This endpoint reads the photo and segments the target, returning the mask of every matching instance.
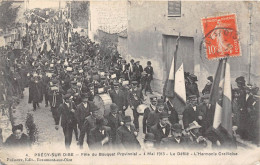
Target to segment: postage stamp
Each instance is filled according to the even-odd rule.
[[[207,58],[210,60],[220,58],[241,56],[237,25],[236,19],[236,15],[234,14],[230,14],[232,15],[218,16],[219,17],[202,18],[202,26],[205,39],[206,53]]]

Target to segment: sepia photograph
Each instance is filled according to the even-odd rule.
[[[246,1],[156,0],[0,0],[0,165],[51,165],[110,164],[114,165],[137,164],[145,165],[160,164],[260,165],[260,110],[259,106],[260,94],[259,90],[260,82],[260,1],[255,0]]]

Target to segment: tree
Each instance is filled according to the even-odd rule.
[[[19,7],[13,8],[12,7],[13,2],[7,1],[2,1],[0,7],[0,29],[1,27],[4,31],[5,30],[10,27],[14,25],[15,23],[15,19],[16,21],[17,14]]]

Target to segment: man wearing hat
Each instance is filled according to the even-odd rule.
[[[118,106],[114,103],[113,102],[110,106],[110,112],[108,116],[106,116],[106,118],[108,122],[107,127],[108,125],[111,129],[111,132],[112,144],[115,144],[116,142],[116,133],[118,128],[122,125],[123,125],[123,118],[121,114],[118,114]]]
[[[61,104],[63,103],[62,94],[64,94],[64,93],[60,85],[58,80],[56,79],[54,79],[50,81],[48,87],[49,85],[48,90],[48,95],[51,109],[52,115],[54,119],[55,123],[55,125],[58,125],[59,123],[59,114],[58,109],[60,105]]]
[[[191,142],[192,142],[190,146],[190,147],[201,148],[207,147],[207,142],[205,138],[201,135],[201,131],[199,130],[203,127],[197,123],[199,122],[193,121],[193,122],[188,125],[190,126],[186,129],[186,133],[187,131],[189,136]]]
[[[129,99],[129,103],[130,107],[133,111],[134,122],[133,120],[133,122],[137,131],[139,132],[139,122],[138,117],[139,119],[139,113],[137,112],[137,108],[141,103],[142,105],[143,99],[144,101],[143,95],[140,89],[138,89],[137,84],[138,84],[137,81],[133,81],[132,84],[132,91],[130,92]]]
[[[80,88],[77,86],[77,81],[73,81],[75,80],[71,81],[71,88],[66,92],[72,95],[73,96],[73,100],[77,106],[78,105],[82,102],[82,101]]]
[[[125,116],[124,119],[124,125],[120,126],[117,131],[117,135],[116,140],[118,147],[124,146],[122,147],[125,149],[140,149],[141,147],[139,141],[137,140],[137,136],[138,134],[135,129],[133,125],[131,125],[131,117],[129,116]]]
[[[154,112],[156,110],[157,98],[156,96],[151,96],[150,99],[150,103],[149,107],[148,107],[144,110],[143,119],[143,133],[146,134],[147,130],[147,120],[150,112]]]
[[[71,101],[71,96],[70,94],[66,94],[64,97],[64,103],[60,105],[58,109],[59,115],[56,125],[56,129],[58,129],[58,124],[60,120],[61,122],[61,127],[63,128],[63,132],[65,137],[65,146],[68,150],[69,149],[72,141],[72,134],[74,129],[74,132],[77,125],[77,124],[75,116],[76,105]],[[76,139],[78,138],[77,136]]]
[[[175,123],[171,128],[171,132],[172,136],[171,137],[167,137],[162,139],[161,142],[160,148],[163,149],[183,149],[189,147],[189,145],[188,147],[189,142],[188,138],[183,137],[182,130],[182,125],[178,123]]]
[[[153,79],[153,73],[154,75],[153,67],[151,65],[151,61],[148,61],[147,64],[147,66],[144,70],[147,74],[146,82],[147,80],[146,84],[145,93],[145,95],[148,90],[151,94],[152,92],[151,85],[150,84]]]
[[[110,135],[111,133],[111,128],[106,126],[105,127],[106,123],[105,118],[101,117],[101,118],[96,119],[96,124],[95,128],[94,128],[90,130],[89,141],[89,147],[91,150],[102,149],[106,149],[104,148],[110,149],[108,148],[111,141]]]
[[[147,133],[146,135],[145,133],[144,144],[144,150],[146,151],[150,151],[155,149],[154,146],[155,141],[156,143],[155,137],[153,133]]]
[[[209,100],[210,94],[203,94],[205,95],[201,96],[201,103],[197,106],[199,111],[198,118],[199,119],[198,122],[202,127],[201,130],[202,133],[204,134],[206,130],[211,124],[212,123],[213,123],[214,114],[213,112],[210,108]]]
[[[237,100],[237,111],[239,115],[239,120],[237,133],[240,135],[243,140],[248,140],[249,136],[248,129],[249,131],[249,120],[250,118],[249,113],[247,109],[246,100],[246,95],[247,95],[245,83],[246,83],[245,79],[243,76],[239,76],[241,77],[236,78],[235,82],[236,80],[237,86],[238,88],[233,90],[233,93],[235,90],[237,95],[233,98],[236,98]]]
[[[151,131],[151,127],[158,123],[160,118],[160,113],[161,113],[166,110],[164,108],[164,103],[163,99],[158,99],[157,102],[156,109],[155,111],[151,111],[148,116],[147,121],[147,132],[149,133]]]
[[[29,137],[25,134],[23,132],[23,126],[24,125],[21,124],[13,126],[12,131],[13,132],[6,140],[4,144],[5,147],[15,147],[19,148],[30,147],[31,141],[30,143]]]
[[[136,61],[135,64],[135,70],[134,68],[135,72],[135,74],[134,72],[136,79],[136,81],[138,82],[138,86],[140,84],[141,80],[141,75],[143,71],[143,68],[141,64],[140,66],[140,61]]]
[[[193,75],[195,74],[190,74],[188,77],[188,81],[186,85],[186,96],[188,97],[192,95],[196,95],[198,99],[199,96],[199,93],[198,86],[196,82],[197,80],[198,82],[197,76]]]
[[[115,103],[118,107],[119,109],[118,110],[119,112],[124,114],[124,113],[123,109],[124,111],[127,107],[128,103],[127,97],[123,91],[119,88],[119,84],[120,83],[116,82],[112,85],[114,85],[114,89],[110,90],[109,93],[109,94],[111,98],[113,103]]]
[[[82,101],[78,106],[77,104],[77,108],[75,114],[75,115],[77,122],[79,130],[81,130],[83,123],[84,125],[85,118],[89,116],[90,114],[91,116],[91,109],[93,102],[92,104],[89,100],[89,96],[86,92],[85,94],[82,94]]]
[[[168,113],[169,115],[170,113],[169,120],[172,125],[176,123],[179,123],[179,119],[178,114],[172,103],[169,99],[166,99],[165,105],[165,109]]]
[[[159,115],[159,122],[158,122],[154,125],[151,127],[151,133],[153,133],[155,137],[156,142],[155,143],[155,147],[158,148],[159,148],[162,137],[163,138],[169,137],[168,136],[170,132],[170,127],[171,127],[170,123],[168,119],[169,116],[167,112],[161,112]]]
[[[199,115],[200,111],[198,107],[197,106],[197,96],[195,95],[190,95],[188,99],[189,103],[188,104],[185,108],[183,112],[183,124],[185,129],[188,128],[189,124],[193,122],[194,121],[199,121]]]
[[[133,59],[131,59],[129,65],[129,77],[131,81],[133,79],[133,75],[135,72],[135,68],[136,70],[135,64]]]
[[[33,110],[36,111],[36,106],[39,107],[39,103],[42,102],[43,98],[42,89],[42,84],[39,77],[37,76],[35,77],[33,77],[29,84],[29,97],[28,104],[33,103]]]
[[[89,138],[90,130],[96,127],[96,119],[98,118],[99,108],[94,104],[90,104],[93,106],[89,108],[93,111],[91,111],[91,115],[85,118],[84,124],[83,125],[80,131],[79,141],[78,144],[80,147],[81,148],[83,148],[83,146],[85,134],[87,134],[87,142],[89,145]]]
[[[207,77],[207,83],[202,91],[202,93],[203,95],[208,94],[210,94],[212,85],[213,83],[213,78],[214,77],[211,76]]]

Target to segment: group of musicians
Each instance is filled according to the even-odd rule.
[[[224,129],[219,128],[218,130],[211,128],[214,114],[214,110],[211,110],[208,101],[211,88],[213,81],[213,77],[209,75],[207,84],[203,90],[201,97],[196,82],[197,78],[194,74],[185,73],[186,91],[188,101],[182,114],[177,112],[172,102],[164,96],[158,97],[154,95],[150,85],[153,78],[153,68],[150,61],[147,62],[147,66],[143,69],[139,62],[132,59],[129,64],[120,56],[115,47],[105,47],[94,42],[88,38],[72,32],[70,41],[65,43],[65,51],[61,52],[56,40],[51,41],[50,50],[46,51],[48,44],[37,50],[39,54],[31,54],[26,51],[21,55],[12,60],[8,58],[10,62],[6,68],[13,68],[10,72],[14,75],[20,75],[19,79],[14,76],[12,77],[13,81],[17,82],[16,86],[19,94],[23,95],[22,89],[27,86],[29,87],[29,98],[28,103],[32,103],[34,112],[40,107],[40,103],[44,100],[47,108],[49,105],[54,119],[56,130],[62,127],[65,139],[65,144],[66,148],[70,148],[74,132],[78,145],[82,148],[86,139],[89,149],[115,148],[136,149],[142,148],[137,138],[140,129],[139,116],[143,115],[142,129],[145,135],[144,140],[144,148],[161,148],[212,147],[235,147],[234,138],[226,136]],[[238,88],[233,90],[234,99],[232,104],[237,106],[233,108],[233,122],[239,135],[243,138],[259,144],[259,118],[257,118],[259,111],[259,97],[258,88],[245,84],[245,79],[241,76],[236,79]],[[108,109],[101,110],[94,100],[95,96],[108,94],[112,102]],[[143,106],[147,92],[151,93],[150,98],[150,105]],[[125,113],[127,109],[131,109],[133,113],[133,119]],[[70,27],[66,27],[64,34],[64,38],[68,37]],[[27,31],[36,31],[33,27]],[[27,32],[30,37],[33,33]],[[53,29],[49,27],[49,32]]]

